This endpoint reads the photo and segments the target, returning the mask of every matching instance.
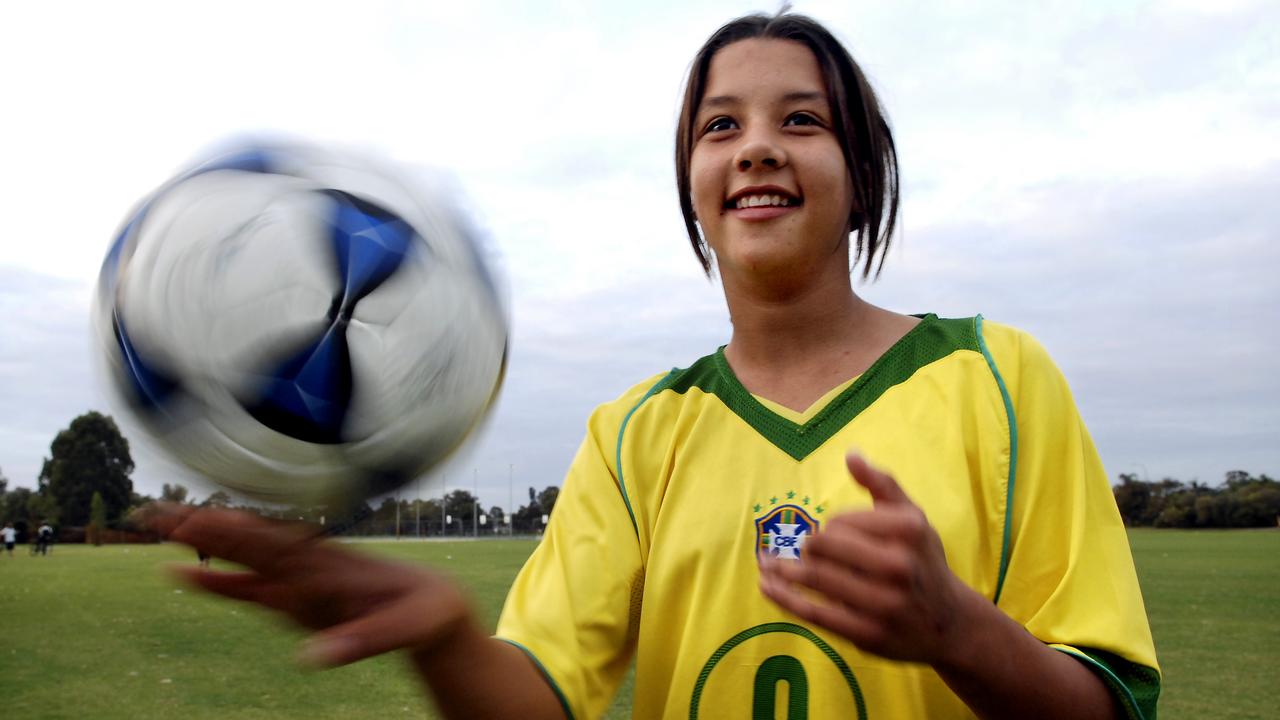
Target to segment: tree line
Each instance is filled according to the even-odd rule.
[[[44,460],[35,491],[21,486],[9,491],[7,479],[0,472],[0,523],[12,523],[23,539],[43,522],[65,529],[80,528],[86,541],[100,541],[104,532],[128,530],[128,514],[156,499],[134,491],[131,475],[134,468],[127,441],[111,417],[92,411],[75,418],[51,443],[49,457]],[[540,532],[558,497],[559,487],[549,486],[540,492],[528,487],[528,502],[510,514],[498,505],[484,510],[475,494],[459,488],[442,497],[427,500],[383,497],[375,507],[367,503],[338,513],[326,507],[237,506],[266,516],[322,524],[336,534],[392,536],[460,536],[506,534],[532,534]],[[1276,526],[1280,521],[1280,483],[1264,474],[1255,476],[1243,471],[1230,471],[1220,486],[1167,478],[1149,483],[1133,474],[1121,474],[1112,492],[1125,525],[1177,528],[1235,528]],[[217,490],[198,504],[183,485],[164,484],[160,500],[217,507],[233,507],[232,496]]]
[[[44,459],[35,490],[23,487],[8,490],[6,478],[0,477],[0,522],[12,523],[20,538],[26,538],[42,523],[64,528],[70,526],[85,529],[89,539],[98,540],[103,531],[120,527],[131,508],[150,500],[134,493],[130,476],[134,467],[127,442],[110,416],[91,411],[74,419],[70,426],[57,434],[50,446],[50,456]]]
[[[1186,483],[1170,478],[1150,482],[1139,480],[1135,474],[1120,474],[1120,483],[1113,488],[1115,499],[1126,526],[1144,526],[1168,528],[1234,528],[1273,527],[1280,523],[1280,483],[1264,474],[1255,477],[1244,471],[1231,471],[1226,474],[1224,483],[1219,486],[1211,486],[1194,481]]]
[[[396,536],[526,534],[540,532],[558,497],[559,488],[552,485],[539,492],[529,487],[529,502],[516,510],[508,520],[506,511],[497,505],[484,510],[475,494],[460,488],[441,498],[427,500],[384,497],[375,508],[368,503],[339,512],[323,507],[260,506],[249,503],[236,504],[231,496],[219,489],[198,503],[183,484],[164,484],[159,499],[135,492],[131,477],[134,467],[127,440],[111,417],[92,410],[74,419],[51,443],[49,457],[44,460],[35,491],[25,487],[8,488],[8,480],[0,471],[0,524],[12,523],[23,542],[44,521],[60,529],[64,538],[101,542],[104,533],[130,531],[129,513],[157,500],[211,507],[237,507],[269,517],[318,523],[345,535],[392,535]]]
[[[249,505],[237,506],[264,516],[308,522],[326,527],[333,534],[349,536],[393,536],[397,537],[523,535],[540,533],[558,498],[559,487],[550,486],[539,492],[529,487],[529,501],[509,517],[503,508],[495,505],[486,510],[475,495],[464,489],[457,489],[440,498],[431,499],[383,497],[376,507],[366,502],[354,508],[338,510],[325,506],[264,507]],[[230,507],[229,497],[219,491],[203,503]]]

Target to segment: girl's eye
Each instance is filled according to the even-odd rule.
[[[720,132],[734,129],[738,126],[731,118],[722,116],[714,119],[706,125],[704,132],[707,133]]]
[[[801,112],[797,112],[788,117],[784,123],[784,126],[821,126],[822,124],[818,119],[809,113]]]

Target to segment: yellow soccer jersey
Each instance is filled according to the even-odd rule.
[[[1081,660],[1101,676],[1132,718],[1154,718],[1160,676],[1127,541],[1103,468],[1060,373],[1040,345],[1024,333],[975,318],[945,320],[929,315],[856,380],[800,425],[769,409],[741,386],[719,350],[683,370],[652,378],[598,409],[562,488],[547,533],[511,588],[496,635],[523,648],[547,675],[572,718],[599,717],[635,655],[634,717],[640,718],[966,718],[974,716],[928,666],[890,661],[864,652],[829,631],[803,624],[765,598],[758,589],[757,553],[797,559],[805,539],[836,513],[869,506],[870,496],[848,476],[843,455],[852,447],[892,474],[938,530],[952,571],[1046,643]]]

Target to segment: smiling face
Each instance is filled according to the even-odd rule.
[[[805,280],[836,262],[847,279],[849,226],[853,194],[851,177],[832,125],[832,113],[818,62],[807,46],[790,40],[751,39],[734,42],[719,50],[710,62],[706,88],[693,121],[693,144],[689,165],[692,207],[727,285],[736,276],[776,280]]]

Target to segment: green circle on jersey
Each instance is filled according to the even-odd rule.
[[[743,714],[724,706],[743,707],[749,702],[753,720],[770,720],[778,718],[775,711],[778,696],[777,683],[786,682],[788,687],[784,720],[807,720],[809,714],[810,678],[814,673],[839,675],[848,689],[849,709],[855,709],[858,720],[867,720],[865,704],[858,684],[848,664],[831,646],[807,628],[792,623],[774,622],[759,625],[742,631],[721,645],[710,657],[700,672],[692,693],[689,718],[695,720],[700,717],[700,709],[710,681],[714,684],[713,674],[724,659],[736,648],[754,639],[762,639],[773,634],[792,634],[810,641],[812,652],[806,652],[807,659],[818,658],[820,667],[813,667],[813,661],[807,665],[791,654],[774,654],[754,669],[749,698],[714,697],[714,715],[718,717],[728,714],[739,717]],[[751,669],[730,662],[725,664],[738,672]],[[830,687],[831,682],[820,682],[822,688]],[[787,650],[794,653],[795,647],[793,643]]]

